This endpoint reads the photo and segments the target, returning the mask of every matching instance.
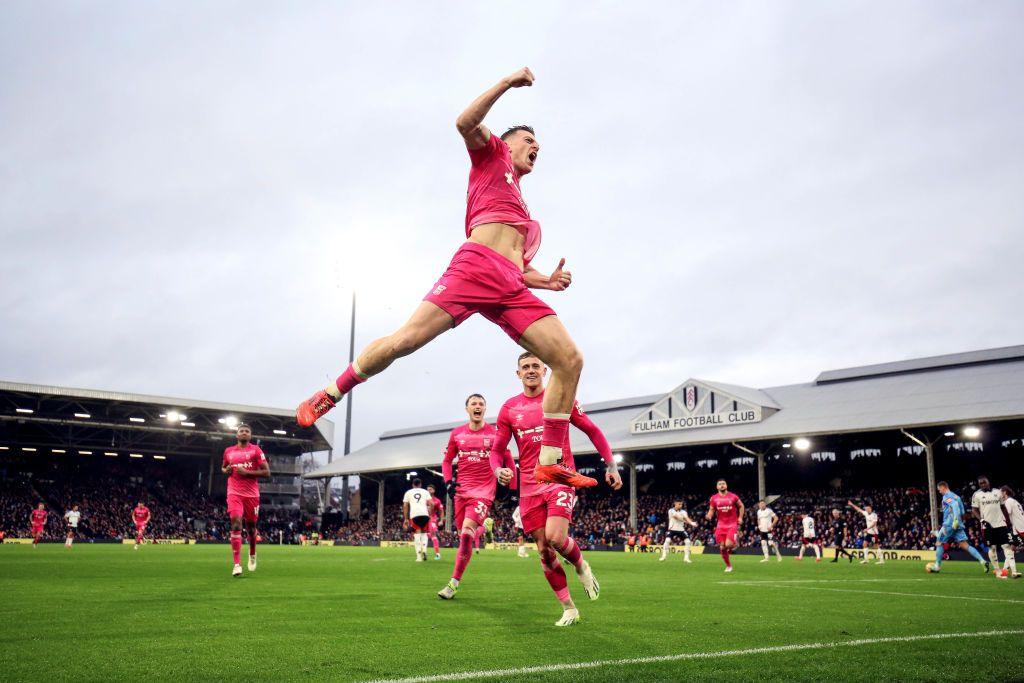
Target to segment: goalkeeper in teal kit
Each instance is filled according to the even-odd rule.
[[[989,564],[974,547],[969,544],[967,535],[964,529],[964,519],[965,507],[961,498],[950,490],[946,482],[939,482],[936,487],[942,495],[941,507],[942,511],[942,527],[936,531],[937,542],[936,547],[936,560],[932,571],[936,572],[940,571],[946,543],[950,547],[957,547],[967,552],[985,567],[985,572],[989,571]]]

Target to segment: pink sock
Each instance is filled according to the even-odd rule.
[[[564,601],[569,599],[569,591],[567,587],[567,577],[555,553],[548,548],[542,553],[540,558],[545,577],[554,592],[560,601]]]
[[[342,396],[346,394],[350,391],[357,385],[366,381],[366,378],[359,375],[355,372],[351,364],[350,364],[341,375],[337,378],[335,383]]]
[[[730,550],[724,547],[720,549],[721,558],[722,557],[727,567],[731,567],[730,554]]]
[[[438,537],[435,535],[430,538],[432,538],[432,542],[435,552],[435,554],[439,554],[439,541]]]
[[[234,563],[235,564],[240,564],[240,554],[242,542],[241,531],[232,531],[230,535],[230,541]]]
[[[569,426],[569,418],[567,415],[563,417],[549,417],[546,413],[543,420],[543,429],[541,445],[554,447],[562,449],[567,441]]]
[[[578,569],[582,567],[583,562],[581,552],[578,546],[571,537],[567,537],[561,547],[552,544],[553,547],[568,561]]]
[[[460,536],[460,541],[457,553],[454,571],[453,570],[452,579],[461,580],[463,574],[472,557],[473,543],[473,534],[469,533],[462,533]]]
[[[249,533],[249,556],[255,556],[256,552],[257,540],[255,531]]]

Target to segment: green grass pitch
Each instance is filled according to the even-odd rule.
[[[602,586],[600,601],[588,602],[570,569],[570,585],[584,620],[567,630],[552,626],[561,610],[543,577],[535,552],[525,561],[510,551],[485,551],[473,558],[456,599],[445,603],[435,596],[450,574],[454,551],[445,549],[442,560],[415,564],[411,549],[262,546],[258,571],[233,580],[228,546],[147,546],[136,552],[130,546],[77,544],[71,551],[53,543],[34,549],[26,545],[0,545],[0,676],[4,681],[213,680],[368,680],[505,670],[487,680],[547,681],[780,680],[1024,680],[1024,580],[998,580],[966,562],[947,563],[941,575],[926,575],[922,562],[890,562],[886,566],[785,561],[758,564],[759,557],[738,557],[735,572],[727,576],[718,555],[698,556],[686,566],[677,555],[660,564],[655,554],[591,553],[587,555]],[[662,656],[686,655],[682,658],[515,673],[513,669]],[[979,637],[872,642],[878,639],[992,631],[1015,632]],[[766,647],[764,652],[720,653]],[[804,646],[869,641],[843,646]]]

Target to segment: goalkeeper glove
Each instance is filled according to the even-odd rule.
[[[454,499],[456,495],[457,489],[457,481],[453,478],[452,480],[446,483],[446,492],[448,496]]]
[[[952,526],[953,530],[958,530],[960,526],[960,523],[958,519],[954,519],[952,523]]]

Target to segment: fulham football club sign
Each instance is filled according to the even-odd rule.
[[[737,425],[760,422],[766,416],[778,410],[777,404],[759,390],[736,387],[737,391],[729,391],[721,386],[697,380],[689,380],[636,417],[630,425],[631,433],[636,434]]]

